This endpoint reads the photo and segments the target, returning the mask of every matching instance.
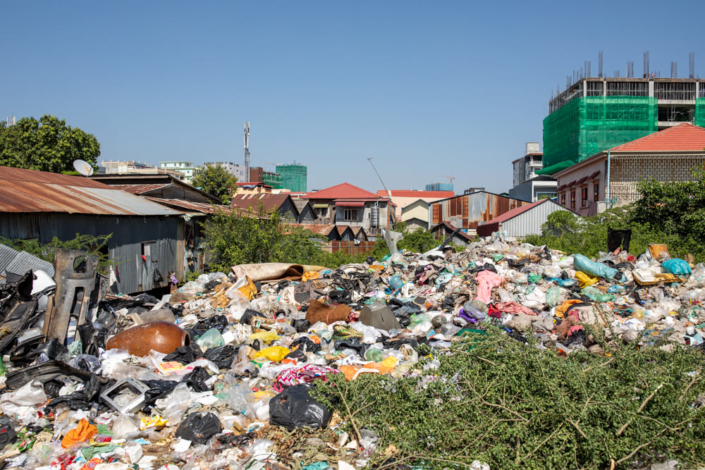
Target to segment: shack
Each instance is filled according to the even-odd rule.
[[[112,235],[104,249],[109,258],[117,280],[115,287],[121,293],[136,293],[168,286],[168,272],[174,272],[177,279],[181,279],[185,271],[184,213],[114,188],[88,178],[14,168],[0,167],[0,238],[35,240],[46,245],[55,237],[63,241],[74,239],[78,234],[95,236]]]
[[[483,222],[487,222],[513,209],[530,204],[525,201],[491,193],[482,190],[446,199],[432,202],[429,207],[429,228],[434,227],[447,221],[451,226],[463,229],[470,236],[475,235],[477,227]]]
[[[491,236],[493,232],[501,231],[505,232],[507,236],[514,237],[521,237],[534,234],[541,234],[542,225],[547,221],[549,214],[558,211],[569,211],[552,199],[544,199],[509,211],[477,227],[477,235],[484,237]]]

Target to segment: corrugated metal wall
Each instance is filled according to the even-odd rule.
[[[529,204],[528,202],[484,192],[478,192],[432,203],[432,227],[442,222],[449,222],[455,226],[465,229],[476,229],[481,222],[488,221],[512,209]]]
[[[183,248],[177,246],[177,234],[184,231],[178,227],[184,223],[182,219],[175,217],[151,216],[127,217],[83,215],[79,214],[40,214],[0,213],[0,236],[13,239],[37,239],[42,243],[49,243],[54,236],[61,240],[69,240],[75,238],[77,234],[98,236],[112,234],[108,244],[108,254],[115,264],[118,275],[118,290],[126,294],[149,290],[167,285],[167,273],[174,270],[179,280],[183,275],[183,263],[178,261],[184,257]],[[153,278],[155,268],[160,271],[165,280],[160,284],[154,285]],[[143,253],[147,259],[146,264],[142,259]]]
[[[533,234],[540,234],[542,225],[546,222],[549,214],[556,211],[563,211],[568,210],[553,201],[548,202],[540,204],[513,218],[500,224],[500,229],[506,232],[507,236],[516,237],[521,237]]]

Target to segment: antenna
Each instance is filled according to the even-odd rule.
[[[695,79],[695,56],[694,52],[691,52],[689,56],[689,78],[693,79],[694,77]]]
[[[92,176],[94,172],[94,167],[84,160],[78,159],[73,162],[73,166],[78,173],[84,176]]]
[[[249,143],[250,129],[250,125],[249,121],[244,123],[244,146],[245,174],[246,182],[250,182],[250,158]]]
[[[388,195],[391,199],[391,194],[389,190],[387,188],[382,179],[375,166],[372,162],[372,157],[366,159],[369,161],[378,177]]]

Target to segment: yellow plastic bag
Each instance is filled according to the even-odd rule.
[[[167,419],[157,415],[149,417],[145,417],[141,419],[140,428],[143,431],[149,428],[156,427],[161,427],[166,425],[168,421]]]
[[[576,271],[575,276],[579,282],[581,288],[586,288],[584,287],[590,286],[598,282],[599,278],[590,276],[589,275],[580,271]]]
[[[319,278],[319,273],[315,271],[307,271],[309,272],[305,272],[302,276],[302,282],[306,282],[310,280],[317,279]]]
[[[265,331],[261,332],[255,333],[249,336],[250,339],[255,340],[259,339],[267,345],[281,338],[276,332],[272,331]]]
[[[290,350],[288,348],[280,346],[273,346],[261,350],[255,354],[255,359],[262,357],[274,362],[279,362],[285,358],[289,354]]]
[[[251,302],[254,298],[257,293],[257,288],[250,278],[246,276],[246,284],[238,289],[242,293],[247,297]]]
[[[84,418],[79,422],[77,427],[69,431],[65,436],[61,442],[62,448],[68,448],[72,447],[78,443],[84,442],[95,436],[97,433],[97,427],[90,424],[87,419]]]

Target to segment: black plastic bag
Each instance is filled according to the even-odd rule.
[[[216,438],[219,443],[223,445],[227,444],[231,446],[240,446],[248,443],[256,438],[256,434],[253,432],[237,435],[232,433],[221,435]]]
[[[211,377],[207,370],[202,367],[198,366],[193,369],[193,371],[188,374],[183,378],[182,382],[193,388],[197,392],[205,392],[210,390],[209,386],[205,382],[211,378]]]
[[[107,335],[107,330],[103,328],[96,329],[91,322],[87,322],[77,327],[77,328],[83,347],[83,353],[98,357],[100,354],[100,349],[105,350],[106,347],[105,342]]]
[[[156,268],[155,269],[153,275],[153,283],[158,284],[163,282],[165,280],[164,279],[160,271]]]
[[[211,348],[205,352],[204,357],[214,363],[220,369],[227,369],[231,367],[232,363],[236,356],[239,348],[234,347],[230,345],[226,345],[221,347]]]
[[[65,355],[65,357],[68,361],[68,350],[58,339],[52,339],[48,341],[39,345],[34,351],[30,352],[27,356],[29,358],[38,356],[43,353],[51,360],[59,358]]]
[[[331,303],[338,304],[347,304],[352,301],[351,295],[348,290],[331,290],[328,294],[329,300],[330,298]]]
[[[141,382],[150,388],[145,394],[145,410],[147,410],[155,404],[158,399],[165,397],[174,390],[174,389],[178,384],[178,382],[167,380],[150,380]]]
[[[204,320],[199,321],[195,326],[187,330],[190,335],[191,339],[194,340],[198,338],[204,334],[209,330],[214,328],[221,333],[224,331],[228,324],[227,318],[223,315],[214,315],[214,316]]]
[[[218,418],[214,413],[193,413],[187,416],[181,423],[177,429],[175,435],[180,438],[190,441],[197,444],[204,444],[212,437],[222,431],[222,425]]]
[[[203,357],[203,352],[197,344],[193,343],[186,346],[179,347],[173,352],[165,356],[163,360],[165,362],[169,362],[174,361],[179,362],[185,365],[194,362],[199,358]]]
[[[307,337],[304,336],[297,339],[291,343],[290,348],[292,350],[297,347],[304,352],[311,352],[315,353],[321,350],[320,344],[317,344]]]
[[[17,440],[17,436],[14,430],[14,425],[8,416],[0,417],[0,449],[4,448],[7,445],[13,443]]]
[[[331,411],[322,404],[313,399],[310,395],[311,388],[310,384],[301,384],[287,388],[281,393],[271,399],[269,403],[270,420],[270,424],[284,427],[289,431],[299,428],[307,427],[310,428],[325,428],[331,417]]]
[[[305,332],[310,328],[311,324],[309,320],[303,319],[295,319],[291,321],[291,326],[299,333]]]
[[[266,316],[259,312],[249,308],[247,308],[241,317],[239,321],[239,323],[244,324],[250,324],[252,318],[255,317],[262,317]]]

